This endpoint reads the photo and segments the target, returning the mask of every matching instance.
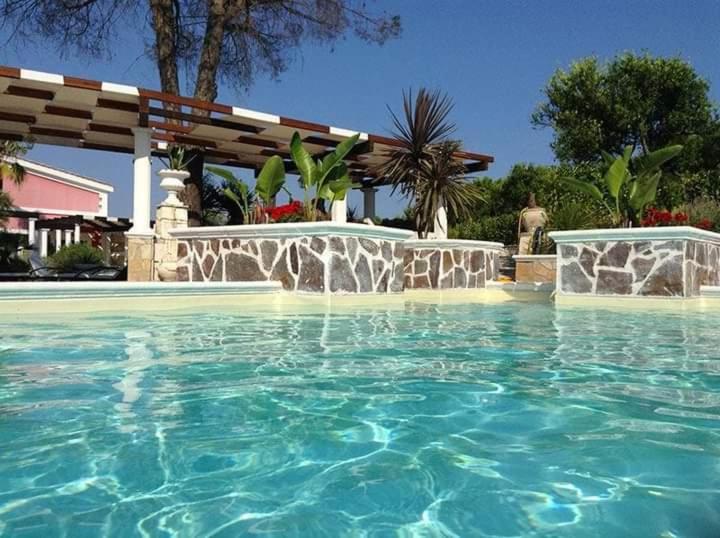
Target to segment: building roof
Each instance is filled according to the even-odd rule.
[[[0,138],[17,139],[33,139],[38,143],[126,153],[134,153],[133,128],[152,127],[153,148],[156,154],[164,153],[169,143],[203,147],[207,162],[258,170],[269,156],[280,155],[286,162],[287,170],[294,170],[289,153],[289,143],[294,132],[298,131],[311,152],[317,156],[323,155],[356,131],[246,109],[218,103],[213,103],[122,84],[90,80],[11,67],[0,66]],[[387,152],[400,145],[393,138],[360,132],[360,140],[346,160],[352,175],[356,181],[383,179],[375,177],[373,170],[386,159]],[[464,151],[456,153],[464,161],[469,172],[487,169],[494,160],[492,156]]]
[[[114,188],[110,183],[62,169],[55,166],[23,158],[11,159],[16,162],[29,172],[57,181],[88,190],[105,193],[110,193],[114,192]]]

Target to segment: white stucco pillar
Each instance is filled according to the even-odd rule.
[[[127,233],[133,235],[151,235],[152,231],[150,227],[151,213],[151,179],[152,175],[151,164],[151,128],[133,128],[134,140],[133,200],[133,226]]]
[[[376,215],[375,203],[376,199],[375,193],[379,190],[373,187],[365,187],[361,189],[363,194],[363,217],[373,219]]]
[[[36,226],[37,218],[28,218],[28,245],[33,246],[36,241]]]
[[[60,229],[56,229],[55,232],[55,251],[57,252],[62,246],[62,230]]]
[[[442,203],[439,207],[435,215],[434,224],[434,235],[436,239],[447,239],[448,236],[447,215],[446,207]]]
[[[80,239],[81,229],[80,224],[76,223],[74,226],[73,235],[73,242],[76,243],[80,243]]]
[[[40,229],[40,256],[44,258],[48,255],[48,241],[49,229]]]
[[[331,217],[333,222],[338,223],[347,223],[347,195],[341,200],[336,200],[332,203],[331,210]]]
[[[73,230],[64,230],[64,241],[65,245],[69,245],[73,243]]]

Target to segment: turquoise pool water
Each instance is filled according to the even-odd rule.
[[[412,305],[400,309],[254,315],[214,313],[121,316],[63,322],[3,323],[0,344],[0,535],[13,537],[156,536],[403,536],[712,537],[720,534],[720,315],[557,310],[545,305]]]

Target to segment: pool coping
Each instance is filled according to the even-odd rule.
[[[76,298],[112,298],[157,297],[212,296],[224,295],[228,296],[245,295],[255,295],[277,293],[283,289],[281,283],[273,281],[265,282],[62,282],[30,282],[16,282],[0,283],[0,302],[24,300],[56,300]]]

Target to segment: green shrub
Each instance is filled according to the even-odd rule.
[[[720,232],[720,203],[714,199],[708,198],[698,198],[692,202],[684,204],[676,208],[675,212],[685,213],[688,217],[688,221],[690,225],[697,225],[703,221],[711,223],[711,231]]]
[[[101,265],[103,262],[103,254],[101,250],[84,243],[75,243],[77,244],[67,245],[62,247],[55,253],[48,257],[47,262],[48,266],[63,271],[71,270],[79,265]]]
[[[500,242],[506,245],[517,243],[517,231],[519,212],[513,212],[495,216],[487,216],[458,223],[449,229],[449,238],[458,239],[478,240]]]

